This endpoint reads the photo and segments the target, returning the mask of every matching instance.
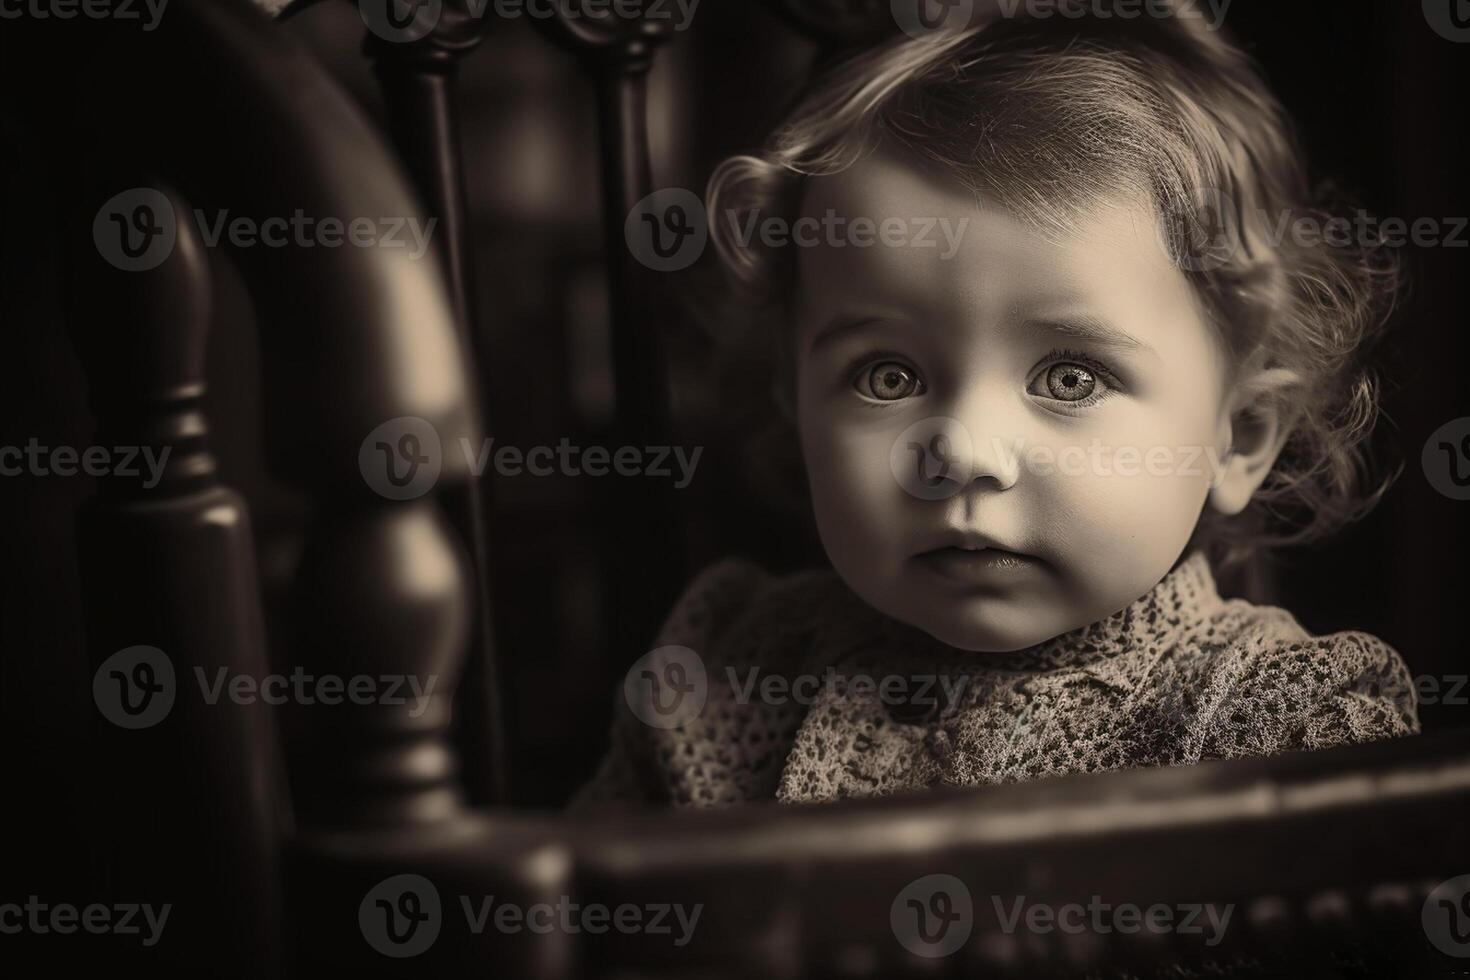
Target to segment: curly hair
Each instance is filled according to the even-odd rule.
[[[736,226],[752,213],[790,217],[799,207],[807,178],[841,172],[880,146],[897,147],[1044,231],[1064,232],[1091,202],[1120,189],[1138,190],[1152,199],[1162,236],[1232,356],[1232,383],[1260,382],[1259,399],[1275,399],[1292,424],[1286,445],[1244,514],[1212,522],[1205,538],[1223,563],[1241,558],[1254,547],[1302,543],[1326,536],[1374,507],[1394,477],[1375,477],[1367,442],[1380,413],[1379,384],[1367,357],[1391,310],[1400,284],[1397,260],[1382,242],[1292,238],[1282,232],[1303,219],[1328,227],[1346,213],[1344,205],[1311,188],[1293,126],[1251,59],[1220,32],[1182,14],[1129,20],[1098,15],[1098,3],[1086,2],[1063,17],[1002,17],[998,8],[983,13],[965,29],[929,38],[902,36],[847,59],[812,83],[762,152],[727,159],[713,172],[706,194],[713,243],[736,299],[762,322],[784,325],[769,338],[777,366],[777,398],[789,416],[791,372],[784,323],[797,272],[793,251],[741,240]]]

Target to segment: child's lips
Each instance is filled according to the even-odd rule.
[[[957,547],[942,547],[918,554],[915,561],[941,577],[961,584],[974,585],[994,585],[1003,584],[1040,571],[1043,562],[1032,556],[992,547],[974,550]]]

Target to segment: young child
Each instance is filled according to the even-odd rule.
[[[1396,284],[1392,263],[1373,244],[1286,233],[1300,217],[1319,221],[1287,119],[1246,56],[1216,32],[1185,16],[1107,18],[990,16],[960,32],[898,39],[852,59],[815,83],[761,155],[729,159],[710,179],[710,232],[743,297],[774,329],[776,399],[798,432],[818,531],[833,569],[774,578],[746,561],[708,567],[688,588],[619,698],[610,752],[574,807],[627,801],[701,807],[749,800],[814,801],[1324,747],[1418,732],[1415,698],[1405,665],[1390,646],[1360,631],[1310,636],[1287,611],[1219,596],[1210,565],[1267,545],[1314,540],[1361,514],[1383,492],[1366,486],[1363,444],[1377,413],[1377,391],[1363,359]]]

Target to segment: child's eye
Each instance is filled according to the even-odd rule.
[[[1097,382],[1094,376],[1083,366],[1067,363],[1054,365],[1047,371],[1046,384],[1049,394],[1056,399],[1070,402],[1084,400],[1096,391]]]
[[[1113,376],[1107,369],[1081,354],[1068,351],[1057,351],[1047,357],[1047,366],[1037,373],[1028,389],[1030,393],[1062,404],[1068,407],[1087,407],[1097,403],[1118,388]]]
[[[872,364],[854,378],[854,386],[860,394],[875,400],[887,402],[900,400],[926,392],[926,386],[916,371],[901,363],[894,361],[881,361]]]

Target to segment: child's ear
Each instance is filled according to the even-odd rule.
[[[1259,371],[1235,385],[1221,423],[1220,447],[1224,449],[1221,465],[1212,484],[1209,500],[1214,510],[1229,517],[1243,511],[1270,472],[1297,422],[1289,390],[1298,383],[1298,375],[1286,369],[1273,368]]]

